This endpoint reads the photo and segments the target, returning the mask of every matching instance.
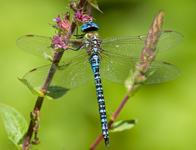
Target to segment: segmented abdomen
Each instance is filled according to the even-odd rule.
[[[100,118],[102,127],[103,137],[107,146],[109,146],[109,138],[107,122],[105,106],[105,102],[104,98],[102,85],[101,80],[101,78],[99,72],[99,60],[100,62],[98,55],[94,54],[94,56],[93,54],[89,60],[90,63],[93,70],[95,81],[96,90],[98,103],[99,109]]]

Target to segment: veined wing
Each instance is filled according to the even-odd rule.
[[[138,61],[138,59],[129,57],[125,57],[121,55],[117,55],[110,53],[109,55],[107,51],[103,51],[102,56],[101,54],[102,58],[100,64],[100,75],[104,78],[113,82],[119,83],[121,84],[125,84],[125,79],[126,81],[127,77],[131,77],[132,78],[134,73],[136,69],[136,65]],[[153,61],[150,66],[146,74],[148,77],[144,84],[149,84],[165,82],[172,80],[176,78],[180,75],[180,70],[179,72],[178,68],[171,64],[165,62],[157,61]]]
[[[173,80],[180,76],[180,74],[181,74],[179,69],[175,66],[169,63],[160,61],[153,61],[150,66],[146,74],[150,77],[145,81],[145,84],[149,84],[165,82]]]
[[[28,53],[42,57],[44,57],[44,52],[48,55],[52,57],[53,57],[53,49],[51,48],[51,44],[52,42],[50,38],[49,37],[34,35],[27,35],[20,37],[17,41],[17,43],[16,41],[18,47],[24,51],[28,52]]]
[[[29,53],[37,56],[44,57],[46,60],[48,56],[52,58],[52,60],[54,55],[54,51],[51,47],[52,40],[51,39],[51,38],[43,36],[35,35],[27,35],[20,37],[17,41],[17,43],[18,47],[24,51],[28,52]],[[67,51],[66,49],[63,55],[62,60],[77,56],[78,55],[83,53],[85,51],[82,49],[77,50],[79,51],[75,51],[71,49],[68,49]],[[82,45],[80,41],[76,41],[70,41],[68,47],[72,48],[73,46],[75,50],[76,49]]]
[[[132,61],[132,58],[123,56],[122,55],[118,55],[111,53],[110,53],[106,51],[102,51],[101,55],[100,68],[100,73],[101,77],[102,77],[110,81],[115,82],[120,84],[124,84],[126,79],[129,75],[130,74],[130,70],[134,71],[135,69],[136,61]]]
[[[92,79],[93,79],[93,72],[87,57],[86,53],[83,53],[85,54],[79,56],[72,59],[69,59],[62,62],[60,62],[58,67],[54,66],[52,66],[56,68],[56,71],[50,85],[50,87],[56,87],[69,89],[80,86],[88,82]],[[28,73],[24,75],[23,79],[27,81],[34,89],[41,89],[43,85],[51,66],[52,65],[48,65],[37,68],[36,68],[28,72]]]
[[[138,36],[120,37],[113,37],[102,40],[102,49],[115,53],[127,56],[136,57],[138,58],[139,57],[142,50],[143,49],[145,40],[146,40],[147,34],[146,35]],[[178,45],[183,41],[183,36],[181,33],[174,31],[161,31],[161,35],[158,40],[157,46],[158,52],[166,51],[167,50],[177,46]]]

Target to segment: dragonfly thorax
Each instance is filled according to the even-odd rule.
[[[96,31],[90,31],[92,32],[87,32],[85,35],[83,41],[84,39],[83,43],[84,41],[84,47],[89,55],[91,56],[95,54],[99,55],[102,51],[101,46],[101,41],[99,35]]]

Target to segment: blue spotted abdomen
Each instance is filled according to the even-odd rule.
[[[99,109],[100,118],[102,127],[103,137],[105,141],[106,146],[109,146],[109,138],[107,122],[105,106],[105,102],[104,98],[102,85],[101,80],[101,78],[99,72],[99,60],[100,62],[98,55],[94,54],[94,56],[93,54],[89,60],[90,63],[93,70],[95,81],[96,90],[98,103]]]

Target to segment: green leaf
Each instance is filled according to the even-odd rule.
[[[120,120],[122,121],[115,122],[113,123],[109,131],[112,132],[119,132],[130,129],[134,127],[137,121],[138,120]]]
[[[18,79],[27,86],[32,93],[40,97],[45,97],[49,99],[56,99],[61,97],[66,94],[69,89],[63,88],[64,87],[54,86],[50,86],[48,87],[46,95],[45,95],[40,91],[41,87],[35,87],[35,88],[29,84],[29,82],[25,79]]]
[[[63,88],[64,87],[54,86],[49,86],[48,88],[46,97],[49,99],[56,99],[61,97],[66,94],[69,89]]]
[[[45,97],[45,95],[38,90],[37,90],[31,86],[27,80],[26,79],[22,79],[18,78],[21,82],[25,84],[33,94],[38,95],[40,97]],[[41,89],[40,87],[39,89]]]
[[[4,104],[0,104],[1,113],[5,127],[6,131],[7,131],[8,137],[20,150],[22,146],[23,137],[25,136],[25,135],[28,128],[28,125],[26,120],[25,119],[18,111],[11,107]]]
[[[43,54],[43,55],[45,59],[51,61],[49,62],[53,62],[53,58],[44,51]]]
[[[102,13],[104,13],[99,9],[98,5],[97,0],[88,0],[88,3],[93,7]]]

